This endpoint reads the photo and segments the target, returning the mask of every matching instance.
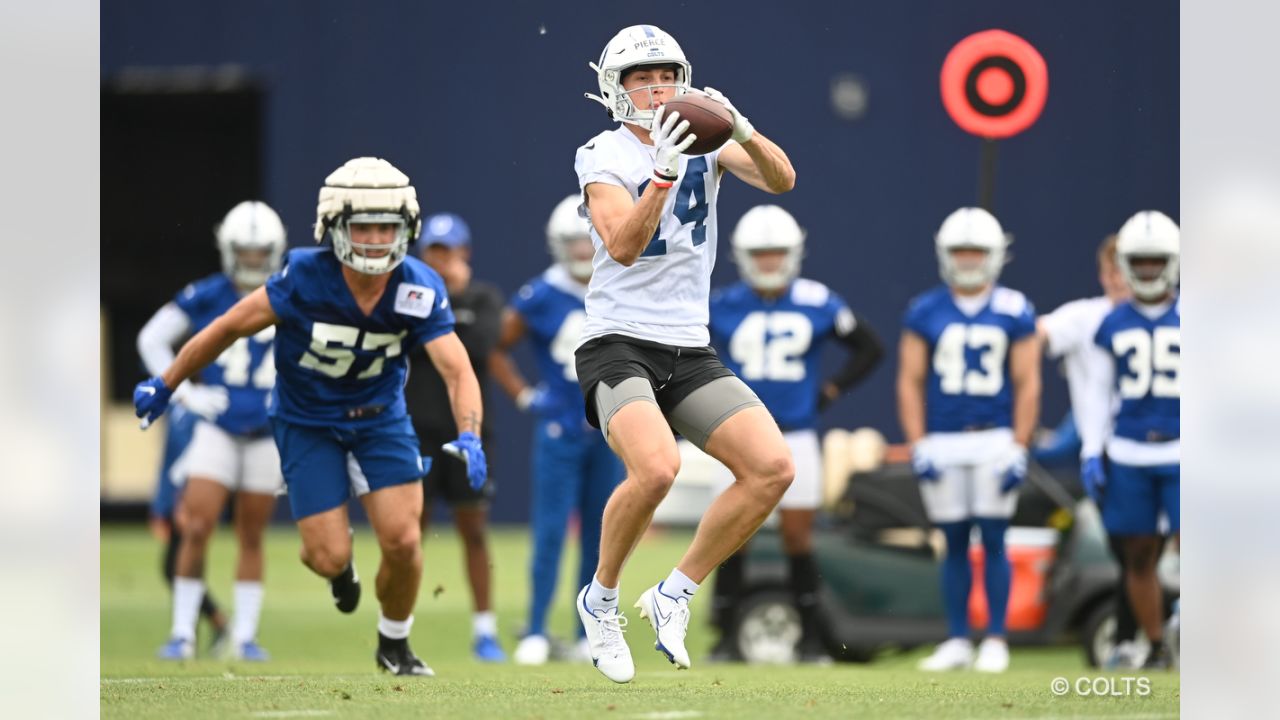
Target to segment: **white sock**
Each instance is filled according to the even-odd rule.
[[[496,637],[497,633],[497,623],[495,614],[492,611],[476,612],[473,617],[473,636],[478,637],[485,636]]]
[[[587,607],[592,610],[600,610],[617,609],[619,593],[617,587],[609,588],[601,584],[594,575],[592,581],[588,588],[585,599]]]
[[[173,579],[173,611],[171,637],[189,640],[194,640],[199,609],[205,593],[205,582],[199,578],[191,578],[178,576]]]
[[[237,581],[234,585],[234,613],[232,635],[233,643],[237,645],[256,639],[264,592],[262,583],[258,581]]]
[[[699,584],[694,582],[678,569],[674,568],[668,577],[659,586],[659,591],[674,599],[689,602],[699,588]]]
[[[390,639],[405,639],[409,637],[411,627],[413,623],[413,616],[411,615],[403,621],[390,620],[380,613],[378,624],[378,631],[381,635]]]

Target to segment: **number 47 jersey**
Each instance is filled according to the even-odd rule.
[[[948,287],[940,286],[917,297],[909,305],[904,321],[905,327],[925,340],[930,352],[926,397],[926,432],[931,433],[957,432],[1012,427],[1012,392],[1008,381],[1009,349],[1015,342],[1035,333],[1035,309],[1021,292],[996,285],[985,304],[968,314],[961,308]]]
[[[291,250],[285,269],[266,282],[268,298],[278,319],[275,345],[277,376],[271,414],[302,425],[347,428],[392,421],[407,416],[403,389],[407,376],[408,351],[454,330],[454,319],[441,277],[416,258],[409,257],[391,272],[385,291],[369,315],[363,314],[346,284],[339,261],[328,247]],[[440,412],[449,414],[451,408],[441,407]]]

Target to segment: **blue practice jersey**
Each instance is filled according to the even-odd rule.
[[[239,339],[199,373],[200,383],[226,387],[230,406],[214,422],[229,433],[240,435],[265,431],[268,423],[267,401],[275,380],[275,369],[272,357],[272,341],[275,328],[268,328],[251,337]],[[178,293],[174,302],[190,318],[192,334],[200,331],[238,302],[241,297],[228,275],[217,273],[191,284]]]
[[[924,339],[929,349],[929,370],[926,383],[926,431],[931,433],[1012,427],[1012,394],[1009,381],[1009,349],[1014,343],[1036,332],[1034,308],[1021,292],[1000,286],[994,288],[986,304],[973,316],[966,315],[958,306],[949,287],[939,286],[918,296],[911,301],[904,319],[904,326]]]
[[[801,278],[796,280],[777,299],[765,300],[742,281],[713,293],[710,302],[710,330],[714,343],[720,348],[723,362],[755,392],[783,430],[809,429],[817,425],[820,361],[823,343],[834,334],[851,332],[856,321],[846,302],[821,283]]]
[[[532,343],[540,377],[550,392],[565,401],[568,406],[580,409],[583,397],[577,380],[574,351],[586,318],[584,301],[586,287],[572,280],[564,269],[558,266],[554,266],[523,286],[512,300],[512,307],[522,316]]]
[[[1115,361],[1116,392],[1120,400],[1113,431],[1115,436],[1143,442],[1163,442],[1180,438],[1180,302],[1176,302],[1155,320],[1147,317],[1130,302],[1117,307],[1102,322],[1094,340]]]
[[[407,375],[407,360],[409,351],[453,330],[454,319],[442,278],[422,262],[410,256],[392,271],[384,293],[368,317],[359,308],[342,275],[342,266],[329,247],[291,250],[285,268],[266,282],[267,294],[278,320],[276,335],[276,365],[278,380],[272,400],[271,413],[285,420],[305,425],[353,428],[394,421],[407,415],[403,390]],[[446,406],[440,412],[452,412]]]

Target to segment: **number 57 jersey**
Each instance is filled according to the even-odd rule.
[[[985,304],[975,308],[962,309],[947,286],[940,286],[913,299],[904,318],[904,326],[924,339],[929,349],[929,367],[926,396],[926,433],[948,433],[1012,427],[1012,392],[1008,381],[1009,349],[1015,342],[1035,333],[1035,309],[1021,292],[996,285]]]
[[[290,250],[285,268],[266,282],[267,295],[278,320],[275,341],[276,381],[270,413],[293,423],[315,426],[350,428],[393,421],[407,416],[404,394],[409,350],[453,331],[454,319],[441,276],[412,256],[391,271],[386,289],[369,316],[360,310],[343,277],[341,265],[329,247]],[[440,412],[449,413],[451,408],[441,407]]]
[[[656,231],[635,263],[626,267],[611,258],[595,225],[590,232],[594,246],[593,273],[585,299],[587,322],[579,343],[611,332],[675,346],[702,347],[710,343],[707,325],[711,275],[716,256],[717,234],[718,150],[701,156],[681,155],[678,177],[667,196]],[[655,150],[624,127],[599,134],[577,151],[575,166],[582,190],[593,182],[624,188],[636,202],[651,181]]]

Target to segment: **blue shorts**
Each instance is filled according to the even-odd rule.
[[[1111,462],[1107,470],[1108,477],[1102,504],[1102,513],[1104,525],[1109,533],[1115,535],[1156,535],[1158,531],[1158,518],[1162,510],[1167,517],[1171,534],[1179,531],[1180,499],[1179,489],[1180,465],[1134,466]]]
[[[349,499],[387,487],[420,481],[426,470],[410,420],[407,416],[401,419],[371,427],[351,430],[301,425],[273,417],[273,427],[292,513],[295,520],[345,505]]]

